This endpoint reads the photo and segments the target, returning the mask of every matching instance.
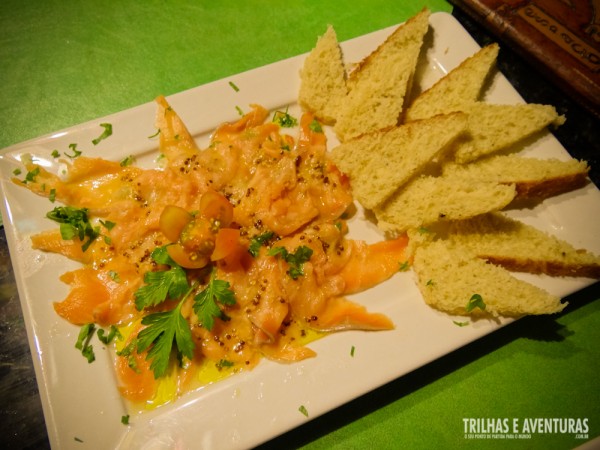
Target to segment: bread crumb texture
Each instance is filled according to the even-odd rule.
[[[449,314],[483,316],[487,315],[498,316],[515,316],[559,313],[566,305],[557,297],[536,286],[518,279],[506,270],[476,257],[468,251],[451,245],[444,241],[435,241],[419,247],[415,255],[413,267],[417,277],[419,288],[426,303]],[[468,313],[467,306],[474,295],[480,296],[485,307],[475,307]]]
[[[301,73],[300,105],[332,126],[340,144],[331,150],[331,159],[349,179],[355,198],[369,213],[381,231],[390,235],[407,233],[418,286],[426,303],[447,313],[491,316],[513,316],[557,313],[565,307],[559,298],[514,276],[514,271],[557,276],[600,278],[600,257],[507,216],[505,210],[519,207],[517,200],[535,202],[582,187],[589,183],[587,162],[573,159],[543,159],[522,156],[523,149],[566,121],[552,105],[519,103],[515,104],[496,104],[485,100],[487,89],[498,75],[496,60],[501,47],[493,43],[475,52],[424,91],[413,85],[415,68],[427,54],[422,50],[429,25],[429,11],[425,9],[392,31],[385,41],[358,63],[345,61],[331,26],[308,56]],[[466,305],[474,295],[482,297],[485,308],[468,309]]]

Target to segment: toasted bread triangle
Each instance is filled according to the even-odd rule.
[[[338,42],[334,28],[329,26],[324,35],[319,38],[314,48],[306,58],[300,73],[301,83],[298,98],[299,103],[304,110],[313,113],[317,119],[326,124],[333,124],[341,107],[342,102],[347,93],[346,75],[342,52]]]
[[[401,25],[373,52],[357,65],[349,77],[349,92],[345,99],[339,112],[334,130],[341,142],[362,134],[396,125],[403,110],[405,97],[415,70],[425,34],[428,30],[430,11],[424,8],[422,11]]]
[[[479,100],[487,80],[490,75],[495,64],[499,49],[498,44],[494,43],[481,49],[444,76],[431,87],[419,95],[412,103],[405,113],[405,121],[412,121],[451,111],[461,110],[464,106]]]
[[[354,196],[366,209],[372,209],[380,205],[391,195],[422,170],[426,165],[449,149],[451,145],[464,131],[467,125],[467,115],[463,113],[446,114],[363,135],[348,141],[333,149],[331,156],[341,171],[349,175]]]

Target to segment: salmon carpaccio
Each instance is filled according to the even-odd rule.
[[[156,247],[170,246],[173,253],[182,252],[193,264],[186,269],[187,278],[199,283],[200,288],[208,283],[209,274],[228,283],[235,296],[235,304],[219,305],[226,320],[217,318],[211,327],[204,327],[194,311],[191,299],[184,301],[180,310],[190,327],[194,342],[194,357],[184,365],[173,362],[169,368],[173,397],[198,385],[209,370],[232,373],[254,367],[262,357],[288,363],[315,356],[315,352],[306,346],[310,339],[325,333],[350,329],[369,330],[390,330],[394,326],[388,317],[349,300],[345,296],[373,287],[394,275],[405,261],[406,236],[371,244],[347,238],[346,218],[354,205],[349,182],[328,157],[326,137],[312,114],[304,113],[299,119],[297,136],[286,135],[281,125],[269,119],[271,113],[257,104],[236,122],[223,124],[214,131],[207,148],[200,149],[186,127],[164,97],[157,98],[156,126],[159,130],[159,150],[163,164],[152,170],[82,155],[70,161],[66,176],[55,175],[29,162],[26,169],[38,171],[34,181],[16,181],[37,194],[55,197],[57,202],[77,208],[86,208],[95,223],[112,223],[84,252],[80,239],[64,240],[58,230],[43,232],[32,237],[33,248],[58,253],[81,263],[81,268],[65,273],[60,279],[71,287],[66,298],[53,304],[57,314],[75,325],[96,324],[101,327],[119,326],[124,337],[115,347],[123,350],[142,328],[141,318],[148,313],[173,308],[172,300],[138,311],[134,295],[143,286],[145,273],[164,269],[151,256]],[[158,398],[161,382],[152,372],[147,351],[114,358],[121,395],[134,402],[151,405],[171,400]],[[202,199],[213,194],[227,200],[228,219],[218,215],[211,215],[208,228],[202,229],[196,222],[208,208]],[[194,226],[185,233],[165,228],[165,211],[169,208],[183,213]],[[293,263],[273,253],[273,248],[283,248],[290,255],[300,249],[310,249],[310,257],[302,261],[299,274],[292,276]],[[257,240],[263,244],[250,250]]]

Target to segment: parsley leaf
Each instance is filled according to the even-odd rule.
[[[189,359],[193,358],[194,343],[191,331],[188,323],[181,313],[181,308],[185,299],[194,288],[193,286],[173,310],[155,313],[146,316],[142,319],[141,323],[148,326],[139,332],[137,339],[137,352],[143,352],[151,346],[145,359],[152,359],[150,366],[154,373],[154,377],[158,378],[166,374],[174,342],[178,352]]]
[[[286,108],[286,111],[275,111],[272,121],[273,122],[284,128],[291,128],[297,125],[297,119],[292,116],[288,113]]]
[[[269,231],[261,234],[253,238],[250,243],[248,251],[253,257],[257,257],[259,253],[261,247],[266,243],[274,236],[273,232]]]
[[[158,130],[152,135],[148,136],[149,139],[157,137],[160,133],[161,131],[160,129],[156,129]]]
[[[82,355],[88,360],[88,363],[92,363],[95,359],[95,355],[90,341],[94,334],[95,326],[92,322],[82,326],[78,335],[78,338],[74,347],[81,351]]]
[[[65,155],[66,156],[72,159],[74,159],[81,155],[82,153],[83,152],[77,149],[77,144],[75,143],[71,143],[73,144],[69,144],[69,148],[73,151],[73,154],[64,153]]]
[[[101,141],[112,135],[112,124],[108,123],[101,123],[100,126],[104,128],[104,130],[102,134],[96,138],[92,140],[93,145],[96,145]]]
[[[171,259],[168,254],[165,246],[156,248],[153,252],[151,256],[157,263],[170,266],[168,270],[148,272],[144,275],[144,281],[146,284],[138,289],[134,294],[136,307],[140,311],[146,307],[158,305],[168,298],[176,299],[182,296],[189,288],[185,270]]]
[[[87,208],[76,208],[68,206],[58,206],[46,214],[47,218],[60,223],[60,227],[61,237],[65,240],[71,240],[76,237],[82,241],[87,237],[88,239],[82,246],[82,250],[86,251],[92,241],[96,239],[100,234],[98,227],[93,227],[89,220]]]
[[[125,167],[133,165],[135,163],[136,159],[133,155],[129,155],[119,162],[121,167]]]
[[[410,268],[410,264],[408,261],[404,261],[399,263],[399,268],[397,269],[401,272],[404,272],[409,270]]]
[[[123,339],[123,337],[120,332],[118,328],[114,325],[111,325],[108,335],[105,334],[105,330],[101,328],[100,327],[97,331],[97,336],[100,341],[105,344],[110,344],[115,338],[122,339]]]
[[[323,133],[323,130],[321,125],[315,118],[309,125],[309,129],[314,132],[317,133]]]
[[[298,409],[299,412],[303,414],[303,415],[307,417],[309,416],[307,408],[303,405],[301,405]]]
[[[481,309],[481,310],[485,310],[486,306],[481,295],[477,294],[473,294],[469,301],[468,302],[465,308],[466,312],[470,313],[472,311],[477,307]]]
[[[25,184],[29,182],[35,182],[36,177],[38,176],[40,172],[40,168],[38,167],[36,167],[32,170],[27,172],[27,173],[23,182]]]
[[[230,288],[230,283],[226,281],[215,278],[215,271],[213,270],[208,284],[205,289],[195,296],[194,300],[193,311],[197,314],[199,322],[208,330],[212,330],[215,318],[226,319],[226,316],[219,306],[219,303],[223,305],[236,305],[234,293]]]
[[[225,368],[230,368],[234,366],[234,363],[231,361],[224,359],[220,359],[216,364],[217,369],[220,371]]]
[[[295,253],[290,253],[283,247],[275,247],[270,250],[268,254],[272,256],[280,257],[286,261],[290,266],[287,272],[290,277],[295,280],[304,275],[303,268],[303,264],[308,261],[312,255],[313,251],[312,249],[306,246],[301,246],[296,249]]]
[[[141,371],[137,365],[137,362],[132,352],[136,349],[137,343],[137,339],[133,339],[130,343],[125,346],[122,350],[116,352],[117,356],[124,357],[128,358],[128,367],[136,373],[141,373]]]

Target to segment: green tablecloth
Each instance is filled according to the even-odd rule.
[[[310,50],[328,23],[334,25],[341,41],[403,21],[426,5],[434,11],[451,11],[451,5],[442,0],[420,1],[399,0],[325,1],[297,0],[293,2],[251,1],[86,1],[62,0],[33,1],[5,0],[0,8],[0,148],[150,101],[159,94],[167,95]],[[600,349],[600,315],[599,288],[594,286],[573,298],[567,312],[557,317],[526,318],[441,359],[272,442],[270,446],[318,448],[445,448],[462,447],[485,448],[572,448],[584,443],[569,434],[533,434],[530,440],[466,439],[463,418],[563,418],[588,419],[590,439],[600,434]]]

